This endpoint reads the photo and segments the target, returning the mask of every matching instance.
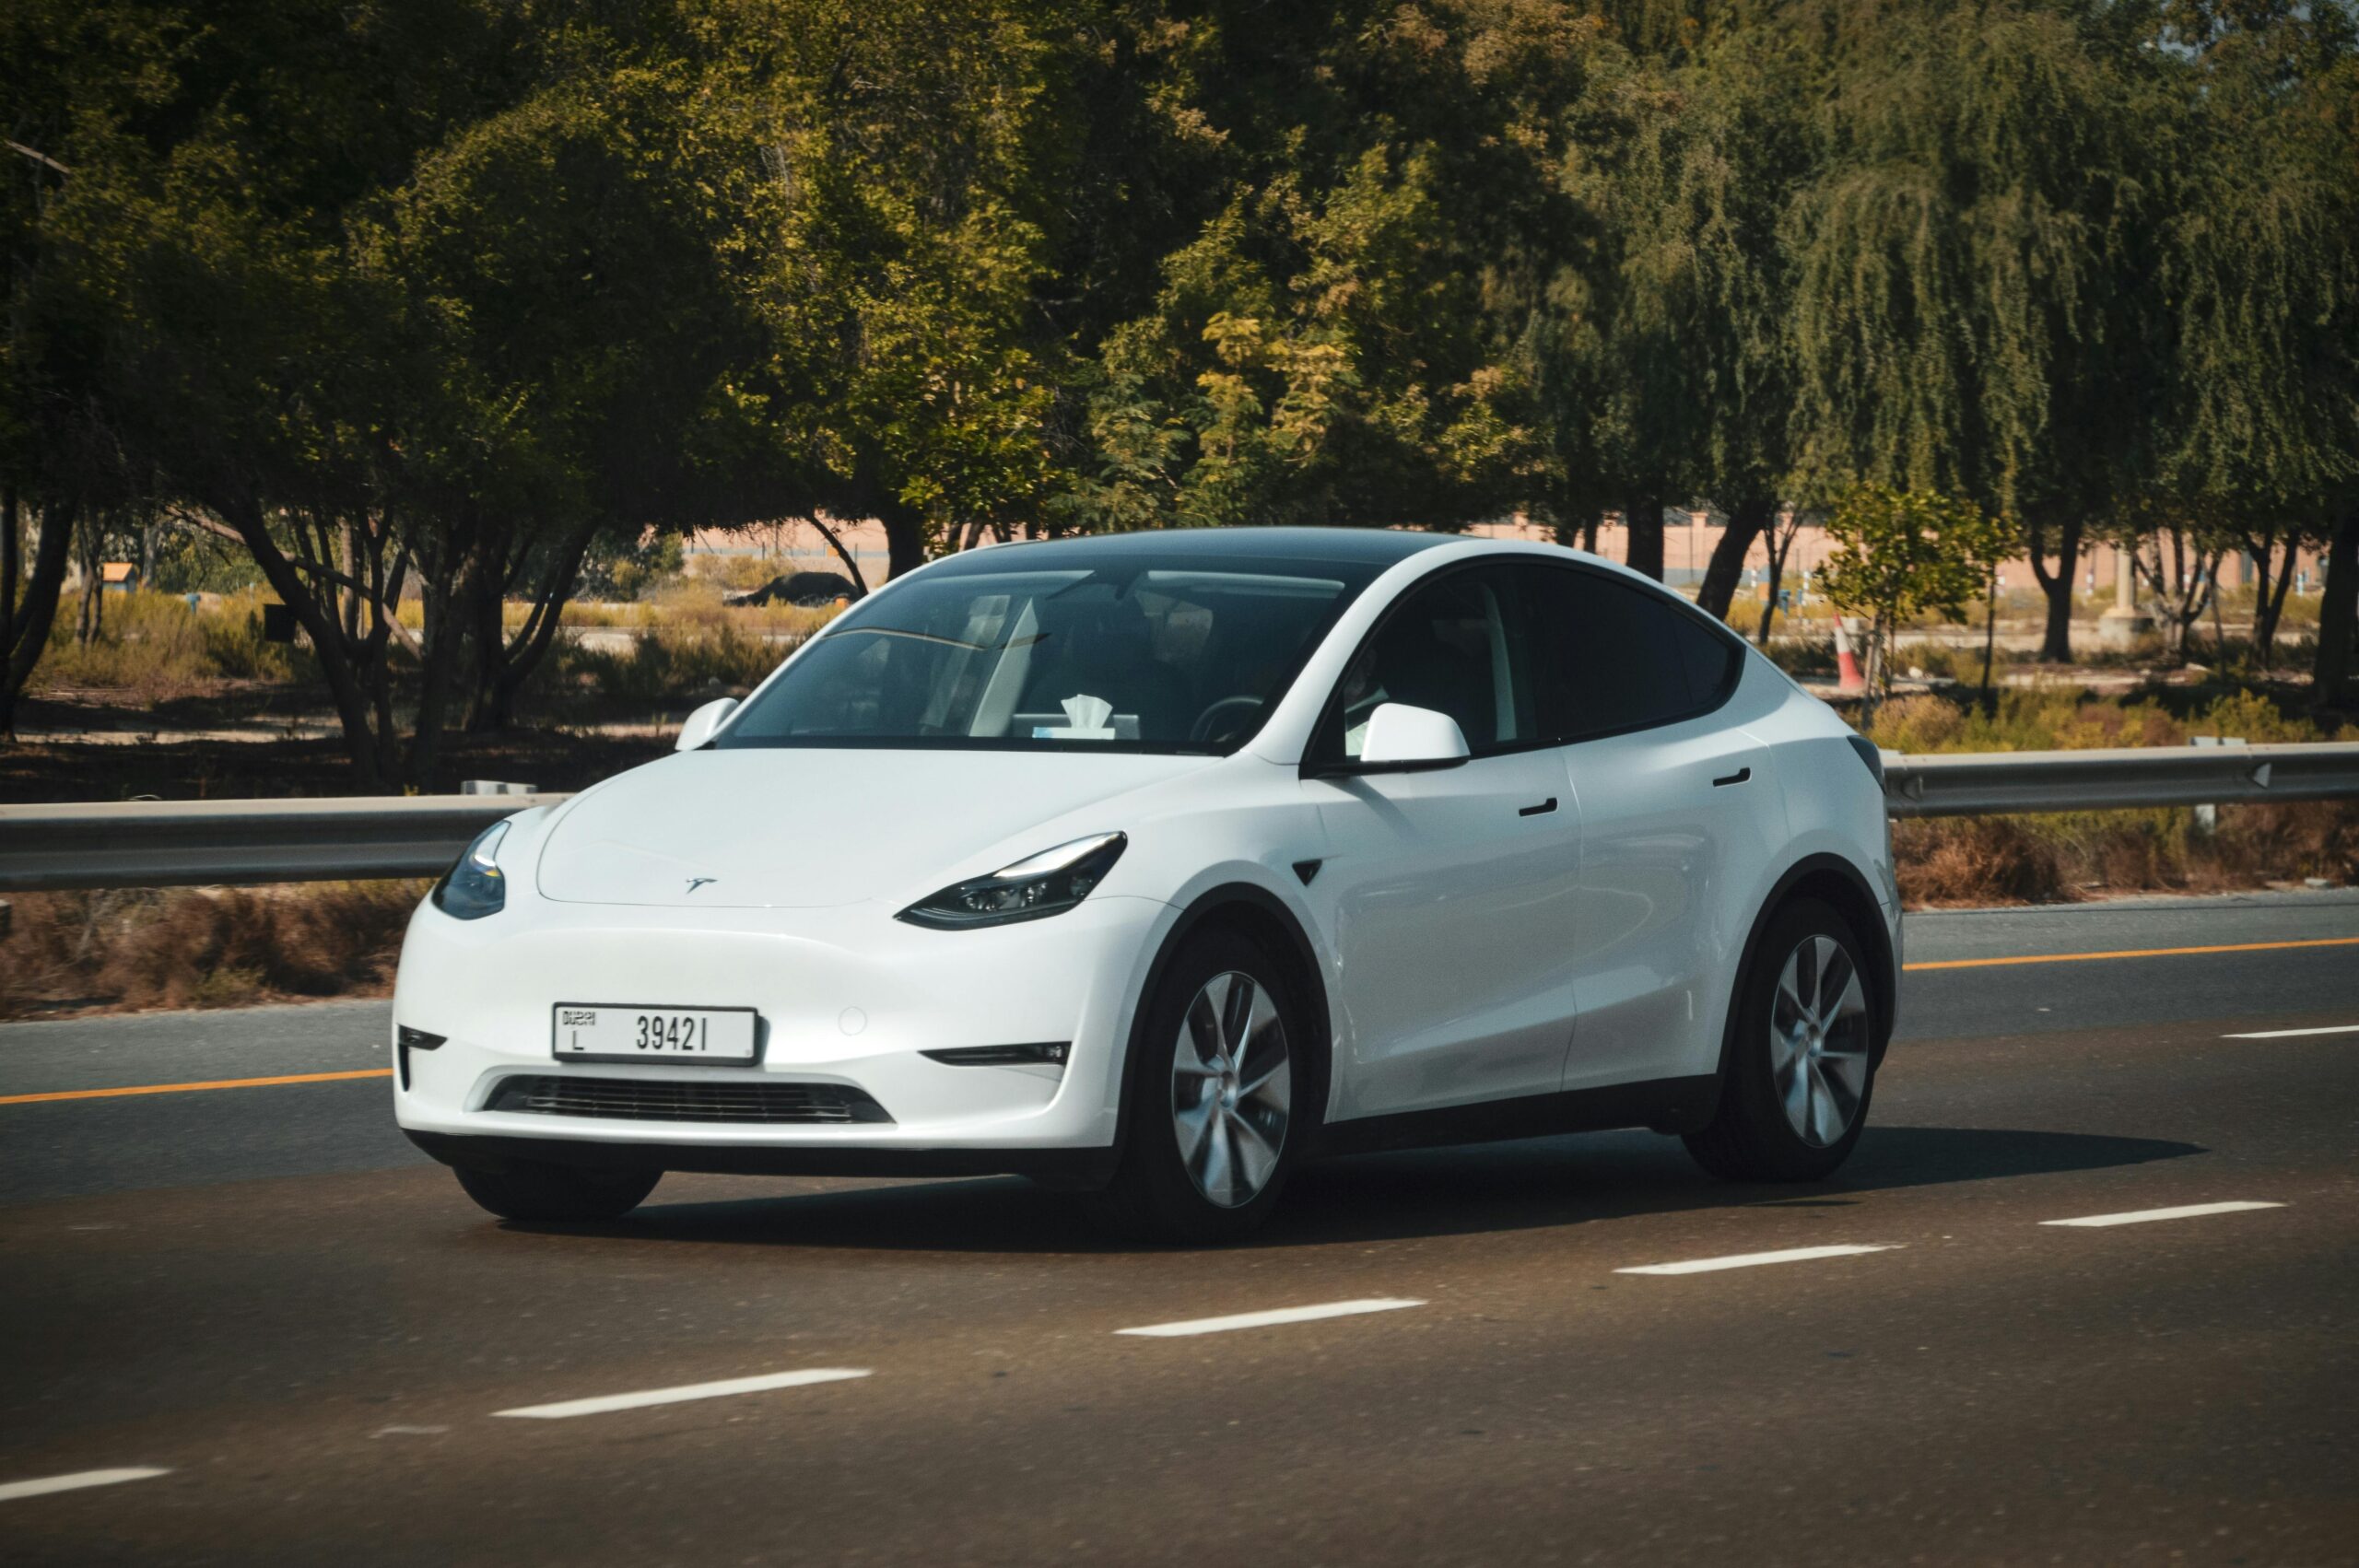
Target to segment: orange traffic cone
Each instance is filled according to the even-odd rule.
[[[1835,623],[1839,688],[1847,692],[1864,691],[1867,682],[1854,649],[1853,638],[1857,635],[1859,617],[1837,616]]]

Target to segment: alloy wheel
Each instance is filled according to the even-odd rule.
[[[1865,994],[1853,956],[1836,939],[1823,934],[1806,937],[1785,960],[1773,1001],[1768,1037],[1773,1085],[1793,1132],[1813,1148],[1828,1148],[1843,1137],[1858,1116],[1869,1079],[1870,1030]]]
[[[1171,1098],[1179,1152],[1194,1187],[1207,1200],[1222,1208],[1242,1208],[1263,1191],[1277,1169],[1291,1115],[1291,1060],[1288,1040],[1273,998],[1247,973],[1229,971],[1214,976],[1198,991],[1184,1013],[1176,1044]]]

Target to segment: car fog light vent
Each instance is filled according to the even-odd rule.
[[[921,1052],[928,1059],[949,1065],[968,1066],[1065,1065],[1070,1050],[1069,1042],[1044,1043],[933,1049]]]
[[[395,1048],[399,1086],[405,1091],[411,1086],[410,1054],[414,1051],[434,1051],[446,1043],[447,1037],[402,1024],[396,1028]]]

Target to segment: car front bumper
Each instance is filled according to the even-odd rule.
[[[520,1159],[756,1173],[916,1175],[1020,1170],[1086,1177],[1103,1174],[1116,1138],[1124,1044],[1150,961],[1176,912],[1154,900],[1101,895],[1053,919],[949,933],[909,926],[873,904],[816,910],[685,909],[560,904],[534,898],[482,920],[458,921],[423,905],[409,926],[394,994],[395,1117],[418,1146],[446,1163],[491,1164]],[[623,1118],[487,1109],[506,1080],[519,1076],[705,1085],[837,1084],[871,1095],[890,1120],[839,1123]],[[563,1003],[683,1008],[754,1006],[761,1015],[760,1049],[754,1064],[557,1061],[553,1051],[553,1009]],[[952,1065],[921,1054],[944,1048],[1068,1043],[1064,1064]],[[401,1048],[404,1027],[443,1038],[434,1049]]]

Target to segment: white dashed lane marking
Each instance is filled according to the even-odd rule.
[[[493,1412],[498,1417],[537,1419],[561,1419],[867,1377],[872,1375],[868,1369],[807,1369],[796,1371],[512,1409]]]
[[[2097,1228],[2285,1207],[2282,1202],[2233,1200],[2212,1203],[2088,1216],[2040,1222],[2044,1226]]]
[[[1624,1274],[1672,1276],[1861,1255],[1896,1249],[1893,1246],[1879,1245],[1830,1245],[1617,1269],[1615,1272]]]
[[[2229,1034],[2221,1037],[2230,1039],[2260,1040],[2353,1034],[2359,1034],[2359,1024],[2341,1025]]]
[[[1120,1335],[1141,1337],[1180,1337],[1254,1328],[1414,1307],[1426,1305],[1423,1299],[1395,1298],[1368,1298],[1118,1329]]]
[[[29,1480],[0,1484],[0,1503],[49,1494],[154,1478],[170,1473],[166,1468],[132,1467],[83,1471]]]

